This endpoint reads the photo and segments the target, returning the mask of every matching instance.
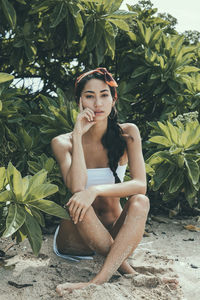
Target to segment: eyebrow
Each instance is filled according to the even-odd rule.
[[[94,94],[96,92],[88,90],[83,93],[93,93]],[[106,92],[110,91],[107,89],[103,89],[105,90],[101,90],[100,93],[102,93],[106,91]]]

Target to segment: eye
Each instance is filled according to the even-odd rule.
[[[102,97],[106,97],[109,96],[107,93],[106,94],[102,94]]]
[[[88,95],[90,94],[86,95],[86,98],[89,99],[93,98],[93,95]]]

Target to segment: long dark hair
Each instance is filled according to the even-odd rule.
[[[108,158],[109,162],[109,166],[115,178],[115,183],[119,183],[121,182],[116,172],[120,158],[122,157],[126,148],[126,143],[122,128],[119,126],[118,121],[118,115],[115,106],[113,106],[110,114],[108,120],[107,130],[103,136],[101,141],[105,149],[107,149]],[[101,80],[105,82],[105,77],[102,75],[98,73],[93,73],[86,76],[77,84],[75,92],[75,98],[77,103],[78,103],[81,95],[82,90],[83,90],[85,85],[89,80],[93,79],[97,79]],[[114,98],[116,94],[116,87],[109,86],[111,93],[112,97]]]

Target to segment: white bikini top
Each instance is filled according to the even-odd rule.
[[[87,188],[90,186],[104,184],[111,184],[115,183],[115,178],[110,168],[95,168],[91,169],[87,169],[87,173],[88,177],[86,187]],[[116,172],[118,176],[122,183],[124,178],[127,166],[127,164],[123,165],[118,165]]]

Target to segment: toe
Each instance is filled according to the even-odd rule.
[[[62,289],[60,285],[59,284],[56,288],[56,292],[61,296],[63,295],[63,293]]]

